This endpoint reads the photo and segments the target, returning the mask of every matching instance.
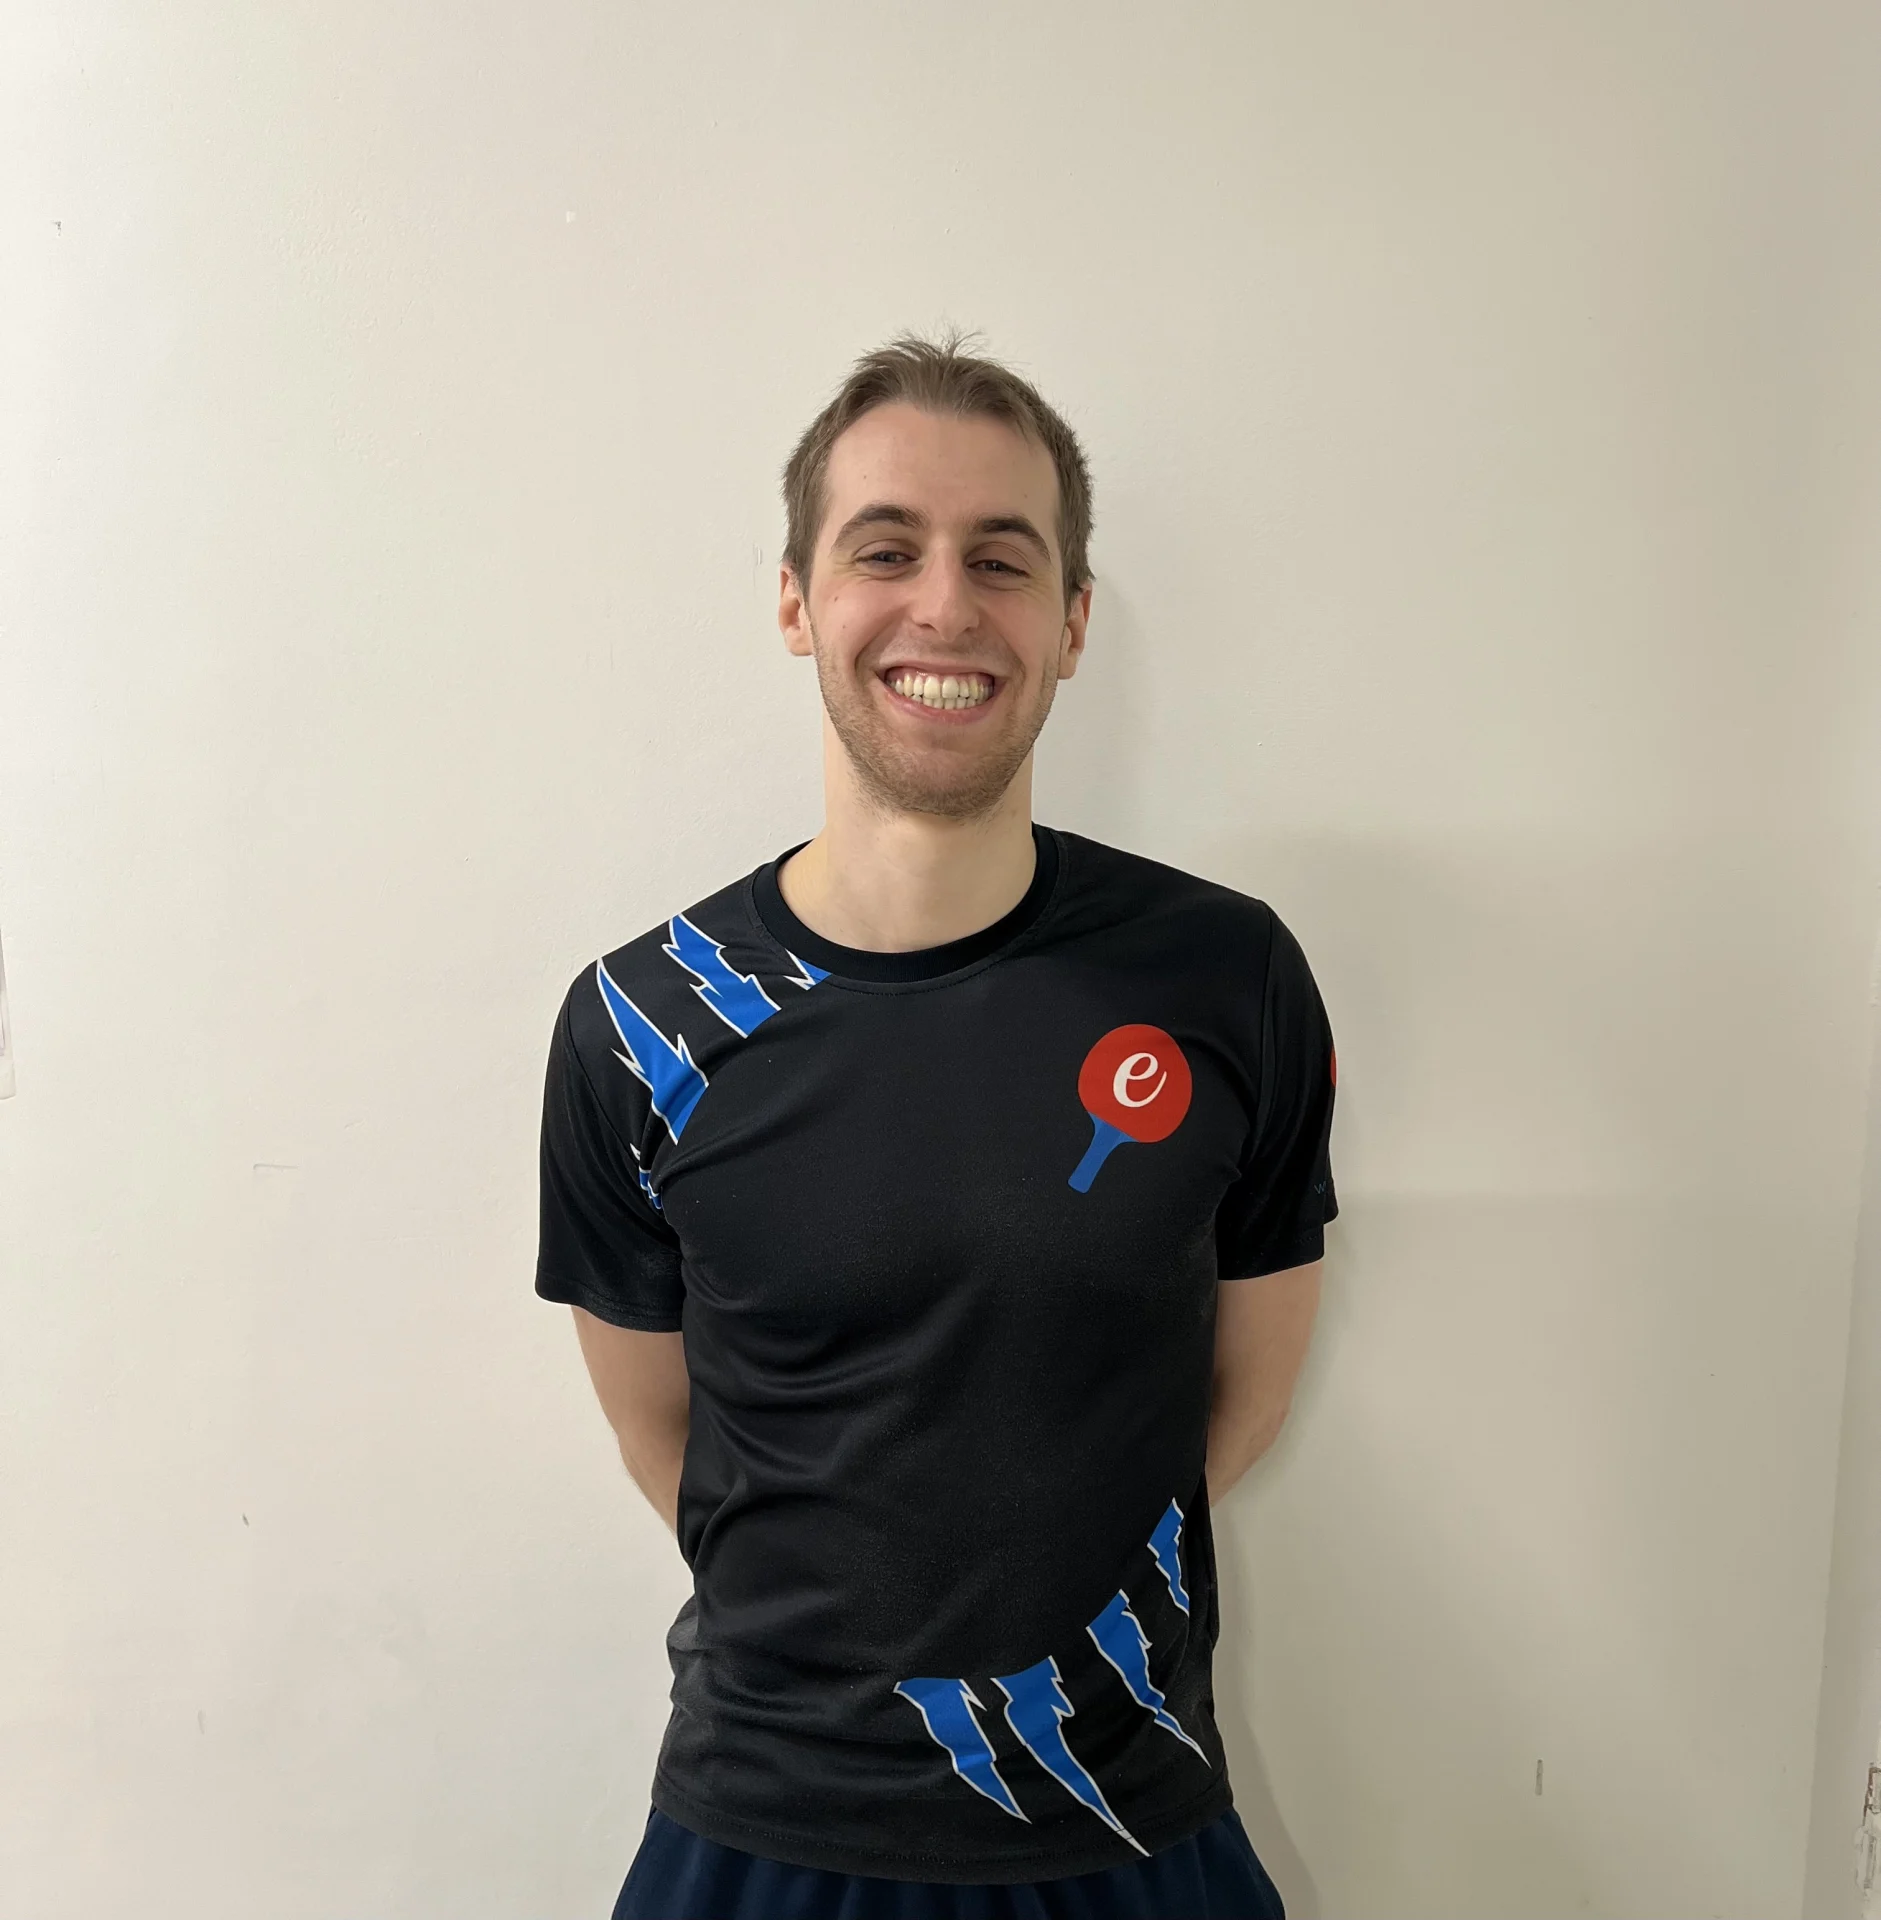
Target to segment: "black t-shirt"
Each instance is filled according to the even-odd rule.
[[[629,1329],[682,1330],[692,1395],[677,1530],[696,1588],[669,1632],[673,1710],[651,1789],[654,1805],[707,1839],[798,1865],[910,1880],[1025,1882],[1114,1867],[1190,1835],[1231,1804],[1210,1683],[1218,1616],[1204,1464],[1218,1283],[1312,1262],[1337,1208],[1327,1153],[1336,1065],[1326,1016],[1300,947],[1267,905],[1166,866],[1041,826],[1033,883],[1013,911],[977,935],[920,953],[859,952],[822,941],[784,906],[773,862],[604,957],[572,983],[553,1034],[546,1088],[538,1293]]]

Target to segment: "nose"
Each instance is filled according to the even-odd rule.
[[[910,615],[917,625],[944,640],[960,638],[972,629],[977,616],[971,582],[960,556],[944,552],[931,553],[916,577]]]

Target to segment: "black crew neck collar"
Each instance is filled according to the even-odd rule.
[[[1054,831],[1035,822],[1032,828],[1035,857],[1034,874],[1021,901],[995,922],[958,940],[916,951],[883,951],[851,948],[829,941],[806,926],[785,904],[777,878],[780,867],[807,842],[796,843],[753,875],[753,905],[767,932],[792,955],[835,977],[872,982],[924,982],[959,971],[995,953],[1032,926],[1041,914],[1057,880],[1061,854]]]

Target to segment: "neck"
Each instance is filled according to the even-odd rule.
[[[1033,879],[1035,860],[1031,820],[1031,756],[1027,757],[999,802],[989,813],[966,820],[886,809],[863,794],[839,744],[831,738],[826,755],[825,827],[779,870],[778,885],[791,911],[816,933],[838,945],[883,952],[917,951],[964,938],[990,925],[1018,904]]]

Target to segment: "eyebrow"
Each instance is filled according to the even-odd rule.
[[[913,509],[886,502],[877,502],[866,505],[850,517],[835,534],[835,544],[841,544],[866,527],[873,525],[895,525],[918,531],[925,529],[928,524],[927,516]]]
[[[981,534],[1012,534],[1035,547],[1042,558],[1049,561],[1051,557],[1050,546],[1046,539],[1027,517],[1015,514],[985,518],[977,523],[976,531]]]
[[[834,537],[838,546],[867,527],[881,525],[900,526],[915,532],[925,530],[930,524],[928,516],[917,510],[890,502],[875,502],[864,506],[848,519]],[[975,525],[973,531],[978,535],[1011,534],[1032,545],[1045,560],[1051,557],[1049,543],[1028,517],[1016,514],[983,517]]]

